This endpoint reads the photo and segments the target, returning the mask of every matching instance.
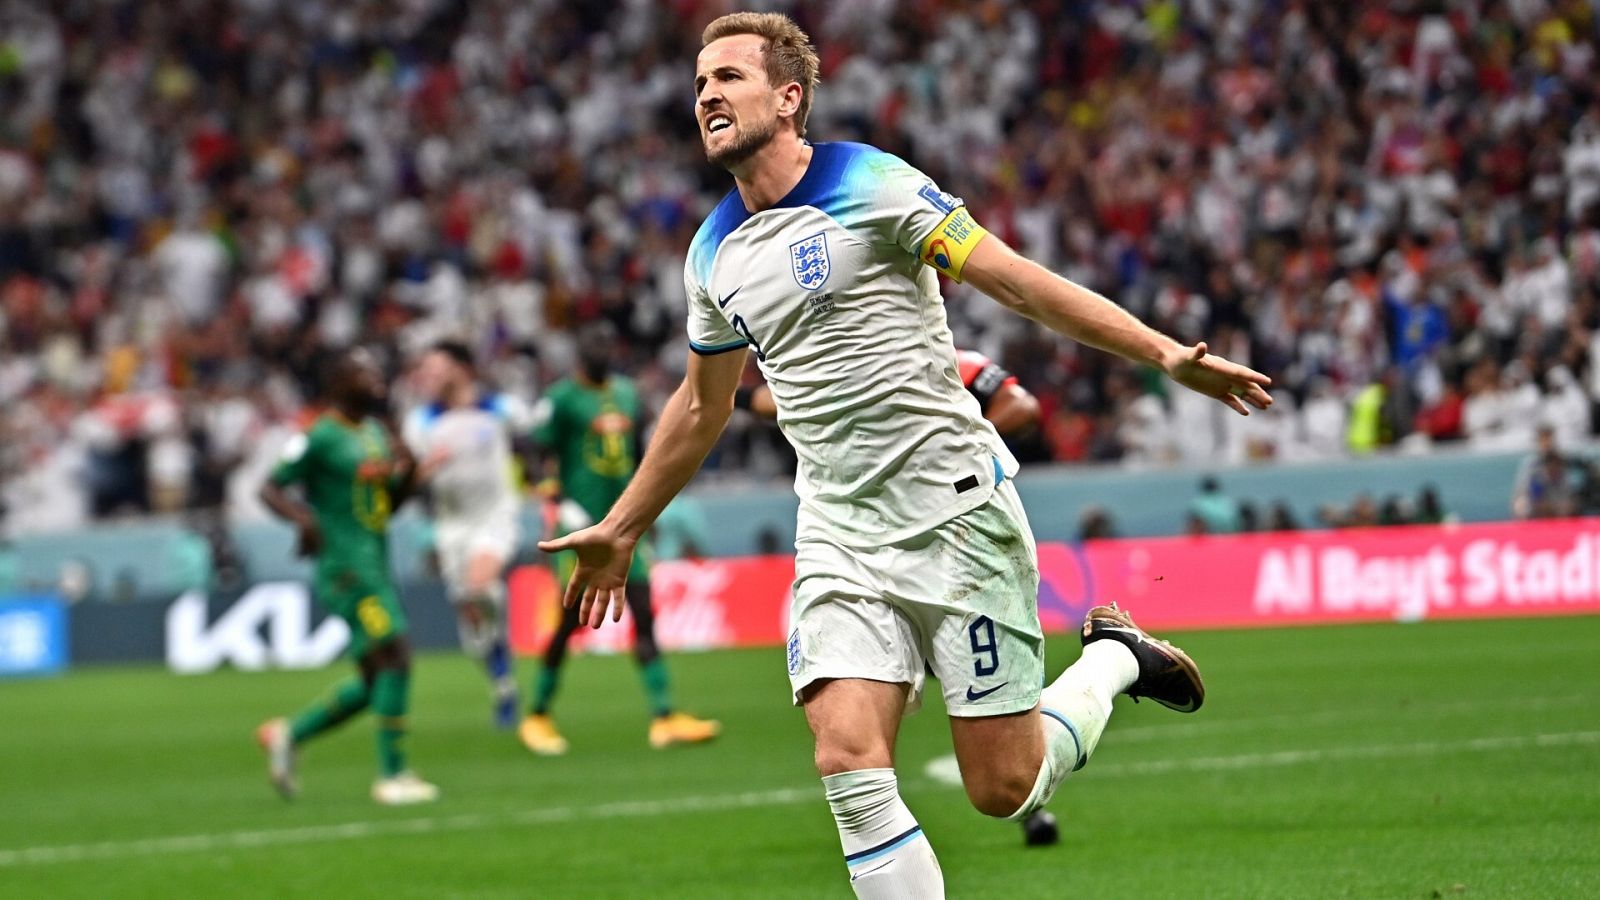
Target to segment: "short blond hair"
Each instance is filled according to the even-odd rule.
[[[780,13],[739,12],[721,16],[706,26],[702,36],[703,46],[725,37],[749,34],[762,38],[766,72],[770,84],[775,87],[794,82],[800,84],[802,96],[794,118],[798,136],[804,137],[815,89],[819,81],[819,60],[817,52],[806,32],[787,16]]]

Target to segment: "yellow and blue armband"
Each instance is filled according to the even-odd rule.
[[[965,207],[961,206],[951,211],[922,243],[919,254],[922,261],[958,282],[962,281],[961,274],[968,256],[988,232],[976,222]]]

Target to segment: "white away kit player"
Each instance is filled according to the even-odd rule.
[[[738,13],[709,24],[696,68],[697,116],[707,158],[733,173],[736,187],[708,218],[691,244],[685,266],[691,350],[685,381],[661,414],[653,440],[629,488],[600,523],[540,547],[577,550],[579,565],[565,596],[592,626],[621,613],[624,581],[634,544],[703,460],[729,418],[747,353],[755,353],[776,404],[779,424],[797,452],[800,505],[788,668],[795,702],[803,705],[854,891],[860,898],[940,898],[944,883],[932,846],[899,796],[892,760],[899,721],[919,700],[927,667],[939,678],[966,793],[978,811],[1020,820],[1049,800],[1068,773],[1088,762],[1119,692],[1145,697],[1187,713],[1204,700],[1199,672],[1182,651],[1149,637],[1115,606],[1094,607],[1085,619],[1082,658],[1044,688],[1043,642],[1036,609],[1038,577],[1033,539],[1012,481],[1016,464],[961,382],[938,288],[938,272],[964,280],[1007,307],[1069,337],[1161,369],[1178,382],[1244,413],[1270,405],[1265,376],[1155,332],[1109,301],[1030,262],[984,231],[959,201],[897,157],[864,145],[809,143],[804,138],[818,58],[805,33],[781,14]]]
[[[404,425],[404,439],[419,460],[418,479],[430,496],[440,570],[451,602],[455,605],[462,648],[470,656],[481,661],[492,684],[495,724],[506,730],[517,725],[517,692],[507,643],[503,570],[517,549],[519,497],[515,481],[512,434],[526,432],[532,421],[527,407],[511,396],[483,391],[478,383],[471,351],[462,343],[444,340],[434,345],[419,362],[413,377],[426,402],[411,411]]]

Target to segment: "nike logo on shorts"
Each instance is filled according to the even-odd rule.
[[[999,685],[987,689],[982,691],[975,691],[972,686],[969,686],[966,693],[966,698],[967,702],[975,702],[984,698],[1006,686],[1010,682],[1004,682]]]
[[[725,309],[728,304],[733,298],[738,293],[742,290],[743,284],[740,287],[736,288],[725,296],[717,301],[719,309]]]

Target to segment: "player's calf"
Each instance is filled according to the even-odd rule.
[[[857,679],[844,679],[812,685],[805,698],[806,717],[816,739],[816,762],[840,836],[852,888],[861,900],[936,900],[944,896],[942,874],[930,844],[898,793],[897,779],[891,765],[893,744],[905,704],[907,685]]]
[[[383,643],[371,649],[361,660],[363,671],[371,674],[371,708],[377,719],[376,744],[381,782],[390,781],[407,772],[405,743],[409,700],[410,650],[408,641],[401,637]]]
[[[953,741],[967,796],[975,809],[986,815],[998,818],[1010,817],[1025,805],[1033,791],[1045,752],[1038,712],[1031,710],[1023,713],[982,717],[952,717],[950,721]]]
[[[880,768],[844,772],[823,777],[827,799],[836,821],[852,888],[861,900],[938,900],[945,896],[941,869],[926,836],[898,793],[897,780],[892,769]]]
[[[516,726],[518,699],[503,615],[504,603],[504,586],[496,583],[488,587],[464,593],[456,600],[458,636],[464,652],[482,664],[491,686],[494,724],[500,729],[508,730]]]

